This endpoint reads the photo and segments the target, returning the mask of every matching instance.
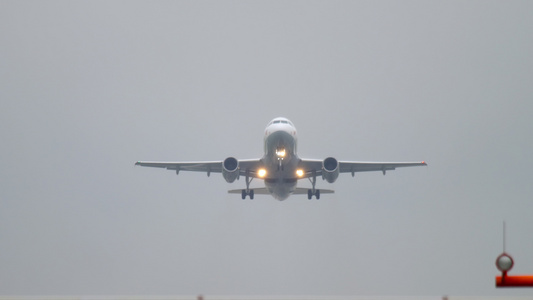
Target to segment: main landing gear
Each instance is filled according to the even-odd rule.
[[[246,191],[244,188],[241,193],[242,199],[245,200],[248,195],[252,201],[254,198],[254,190],[252,190]]]
[[[249,186],[251,181],[253,180],[253,177],[250,177],[247,171],[245,181],[246,179],[246,189],[243,189],[241,193],[242,199],[245,200],[248,195],[252,201],[254,198],[254,190],[250,190]]]
[[[315,189],[316,179],[316,171],[313,172],[313,177],[309,179],[312,185],[312,189],[309,189],[308,192],[308,199],[311,200],[314,195],[317,200],[321,199],[320,198],[320,190]]]
[[[318,201],[320,198],[320,190],[315,190],[309,189],[308,192],[308,199],[311,200],[313,196],[314,195]]]

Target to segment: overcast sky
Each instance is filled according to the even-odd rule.
[[[533,274],[533,187],[532,183],[533,155],[533,1],[482,1],[189,1],[0,1],[0,295],[18,294],[191,295],[477,295],[533,295],[533,289],[498,290],[494,287],[495,259],[502,251],[502,221],[507,220],[507,250],[516,260],[511,274]],[[261,158],[263,130],[271,119],[280,116],[288,117],[298,129],[299,155],[306,158],[373,161],[428,161],[429,167],[397,169],[384,176],[379,172],[341,175],[333,185],[320,180],[317,187],[336,189],[336,193],[309,202],[305,196],[292,196],[282,203],[267,195],[244,201],[226,190],[246,186],[243,180],[228,185],[220,174],[182,173],[133,166],[137,160],[222,160],[227,157]]]

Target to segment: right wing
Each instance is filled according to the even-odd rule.
[[[161,162],[143,161],[139,161],[134,164],[136,165],[148,167],[165,168],[168,170],[174,170],[179,173],[179,171],[187,171],[206,172],[208,173],[213,172],[218,173],[222,172],[222,161],[209,161],[187,162]]]
[[[149,167],[164,168],[168,170],[173,170],[177,173],[183,171],[206,172],[208,176],[212,173],[221,173],[223,161],[198,161],[176,162],[167,162],[145,161],[139,161],[134,164],[140,166]],[[256,177],[256,171],[262,167],[262,162],[258,159],[248,159],[244,160],[238,160],[239,164],[239,175],[246,175],[247,171],[251,178],[252,177]]]

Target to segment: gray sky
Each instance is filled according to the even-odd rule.
[[[531,180],[533,132],[533,1],[272,1],[266,2],[88,1],[0,1],[0,294],[116,294],[389,295],[533,295],[532,289],[495,290],[495,258],[502,252],[502,220],[508,221],[507,251],[516,259],[513,274],[533,273],[533,205]],[[299,130],[299,153],[301,157],[383,161],[427,161],[430,167],[399,169],[386,175],[371,173],[341,176],[334,185],[321,180],[317,186],[336,189],[336,195],[324,195],[320,201],[294,196],[283,202],[264,196],[250,202],[226,193],[227,189],[244,187],[244,180],[228,185],[219,174],[183,173],[178,177],[171,171],[133,167],[136,160],[222,160],[227,157],[260,158],[265,125],[277,115],[290,118]]]

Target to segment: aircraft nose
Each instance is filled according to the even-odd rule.
[[[273,132],[280,131],[282,131],[294,136],[296,133],[297,132],[295,127],[289,124],[272,124],[266,128],[265,133],[265,134],[269,134]]]

